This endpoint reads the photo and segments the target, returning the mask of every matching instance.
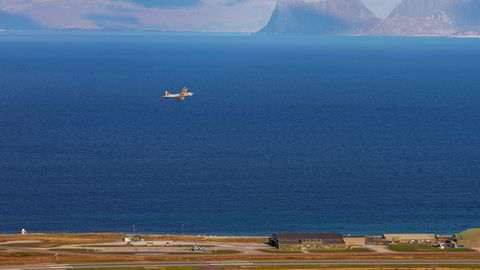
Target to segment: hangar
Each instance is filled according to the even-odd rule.
[[[278,249],[293,249],[297,250],[302,249],[313,249],[340,248],[344,248],[345,244],[342,235],[338,233],[276,233],[271,236],[269,240],[269,244],[274,247]]]

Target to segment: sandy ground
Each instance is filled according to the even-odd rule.
[[[365,247],[373,250],[377,252],[386,253],[393,253],[395,252],[391,250],[384,246],[376,245],[367,245],[369,246],[365,246]]]

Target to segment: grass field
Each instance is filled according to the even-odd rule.
[[[216,247],[214,246],[216,245],[197,245],[191,244],[189,245],[146,245],[149,247],[183,247],[188,248],[186,247],[191,247],[195,246],[201,248],[201,247],[206,248]],[[118,247],[124,247],[131,248],[132,246],[133,245],[128,245],[125,243],[121,243],[118,245],[81,245],[81,247],[85,247],[87,248],[89,247],[93,248],[110,247],[120,248]]]
[[[162,240],[171,241],[181,241],[194,242],[198,241],[200,245],[201,242],[206,243],[212,242],[233,243],[263,243],[268,242],[268,237],[225,237],[221,236],[199,235],[200,236],[194,235],[151,235],[147,234],[143,235],[146,241],[158,241]],[[123,237],[119,238],[120,239]]]
[[[98,263],[121,262],[158,261],[215,261],[258,261],[281,260],[336,260],[398,260],[398,264],[402,264],[402,260],[410,260],[414,259],[423,260],[476,260],[480,259],[479,253],[438,253],[398,254],[381,254],[368,252],[362,253],[293,253],[279,254],[265,253],[260,255],[238,254],[225,255],[219,254],[209,254],[208,258],[203,255],[173,254],[159,256],[143,255],[131,255],[127,254],[123,255],[100,254],[96,253],[92,254],[60,254],[57,256],[50,254],[30,252],[18,252],[6,253],[0,252],[0,265],[52,263]]]
[[[128,236],[125,234],[92,233],[88,234],[30,234],[26,235],[10,234],[0,234],[0,243],[8,241],[35,240],[43,241],[40,243],[34,243],[34,245],[24,246],[25,247],[53,247],[62,245],[77,244],[90,244],[101,243],[116,242]],[[200,245],[203,243],[215,242],[238,243],[263,243],[268,242],[268,238],[258,237],[230,237],[208,236],[180,235],[150,235],[143,235],[146,241],[155,241],[159,240],[174,241],[184,241],[193,242],[198,241]]]
[[[242,253],[242,252],[235,250],[217,250],[210,253],[215,254],[238,254]]]
[[[374,252],[376,251],[366,248],[358,248],[354,249],[325,249],[307,250],[307,253],[359,253]],[[291,253],[303,253],[302,251],[294,250],[287,250],[267,249],[257,249],[257,251],[258,251],[266,253],[282,253],[286,254]]]
[[[195,246],[201,248],[201,247],[205,248],[216,247],[213,245],[165,245],[161,247],[186,247],[184,248]],[[155,248],[155,245],[154,246]]]
[[[278,266],[257,266],[249,267],[249,269],[311,269],[346,269],[344,270],[353,269],[390,269],[394,270],[407,269],[440,269],[444,270],[449,269],[480,269],[480,265],[454,265],[456,264],[448,265],[408,265],[397,264],[393,265],[300,265]],[[228,269],[245,269],[243,268],[225,268]]]
[[[33,243],[17,243],[1,244],[0,242],[0,247],[18,247],[33,248],[44,247],[48,247],[50,246],[48,242],[42,241],[43,242]],[[53,244],[52,246],[54,246]]]
[[[299,251],[276,250],[252,244],[253,249],[259,247],[260,254],[243,253],[229,248],[219,249],[216,253],[211,252],[211,248],[205,252],[172,252],[145,253],[131,252],[99,252],[92,248],[83,247],[97,243],[105,245],[115,242],[119,242],[124,235],[118,234],[31,234],[29,235],[0,235],[0,242],[13,241],[30,241],[34,240],[41,241],[40,243],[17,243],[12,245],[19,247],[4,246],[0,248],[6,249],[0,252],[0,265],[54,263],[80,263],[158,261],[240,261],[250,260],[252,261],[279,260],[363,260],[392,259],[401,262],[406,259],[431,260],[441,260],[480,259],[480,252],[457,252],[466,250],[458,249],[454,252],[442,251],[429,246],[427,250],[423,249],[421,245],[412,250],[412,245],[403,248],[399,245],[401,251],[406,251],[405,254],[399,253],[391,254],[372,252],[368,250],[356,249],[339,251],[335,250],[324,250],[306,253]],[[231,243],[235,241],[252,241],[256,243],[264,243],[262,238],[227,238],[203,236],[158,236],[152,236],[152,241],[156,240],[177,241],[189,241],[197,239],[199,245],[215,245],[223,239],[228,239]],[[81,248],[67,249],[60,245],[81,245]],[[202,242],[198,239],[209,239]],[[236,245],[242,247],[251,245]],[[184,251],[179,246],[178,251]],[[145,237],[150,241],[150,236]],[[235,269],[231,267],[227,269]]]
[[[206,268],[191,266],[167,266],[165,267],[150,267],[146,268],[142,267],[122,268],[95,268],[95,270],[99,269],[100,270],[202,270]],[[76,270],[91,270],[93,269],[85,268],[76,268]],[[223,269],[221,268],[215,268],[218,269]]]
[[[44,248],[55,247],[63,245],[78,244],[93,244],[98,243],[113,242],[123,238],[126,235],[118,234],[30,234],[26,235],[0,235],[0,248],[2,242],[13,241],[22,241],[26,240],[30,241],[34,240],[41,241],[37,243],[20,243],[6,244],[2,246],[15,247],[33,247]]]
[[[65,252],[72,253],[85,254],[96,255],[94,254],[101,255],[134,255],[143,252],[137,252],[133,251],[127,252],[120,252],[122,251],[116,252],[100,252],[94,249],[49,249],[52,251]],[[163,252],[159,251],[158,253],[162,253],[166,255],[214,255],[235,254],[239,254],[242,252],[235,250],[208,250],[204,252],[185,252],[181,251],[177,252]]]
[[[471,249],[465,248],[459,248],[445,249],[443,250],[432,246],[428,244],[395,244],[397,245],[392,245],[387,248],[391,250],[398,252],[474,252],[476,251]]]
[[[54,249],[49,249],[52,251],[64,252],[75,253],[82,253],[87,254],[98,253],[98,251],[94,249],[66,249],[56,248]]]
[[[214,251],[196,252],[171,252],[165,253],[168,255],[222,255],[235,254],[239,254],[242,252],[235,250],[216,250],[218,251]]]
[[[358,269],[393,269],[397,270],[404,269],[440,269],[444,270],[451,269],[480,269],[480,265],[454,265],[456,264],[448,265],[404,265],[400,264],[396,265],[304,265],[298,264],[300,265],[278,266],[227,266],[221,267],[220,265],[210,269],[227,270],[252,269],[323,269],[335,269],[339,270]],[[203,267],[187,266],[170,266],[168,267],[151,267],[145,268],[141,267],[129,268],[95,268],[95,270],[200,270],[207,269]],[[87,268],[79,268],[76,270],[90,270]]]
[[[374,250],[366,248],[356,248],[354,249],[322,249],[312,250],[308,250],[308,252],[317,253],[358,253],[371,252],[375,252]]]
[[[102,270],[200,270],[205,269],[201,267],[189,266],[167,266],[165,267],[150,267],[146,268],[142,267],[122,268],[95,268],[95,270],[99,269]],[[76,270],[91,270],[93,269],[85,268],[76,268]]]
[[[258,249],[256,250],[261,252],[268,253],[281,253],[279,254],[284,253],[286,254],[291,253],[302,253],[301,251],[287,250],[268,249]]]

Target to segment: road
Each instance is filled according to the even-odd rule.
[[[453,265],[473,265],[480,264],[480,260],[280,260],[276,261],[209,261],[187,262],[136,262],[114,263],[100,263],[78,264],[52,264],[30,265],[6,266],[0,266],[0,270],[41,270],[89,268],[104,268],[147,267],[185,266],[209,267],[220,266],[281,266],[304,265],[375,265]]]

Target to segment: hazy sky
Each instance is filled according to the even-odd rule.
[[[24,25],[35,25],[40,28],[69,29],[73,28],[88,29],[153,29],[169,31],[214,31],[237,32],[252,32],[260,30],[268,21],[278,0],[0,0],[0,28],[20,22]],[[401,0],[362,0],[370,9],[380,17],[386,17],[391,10],[398,4]]]

